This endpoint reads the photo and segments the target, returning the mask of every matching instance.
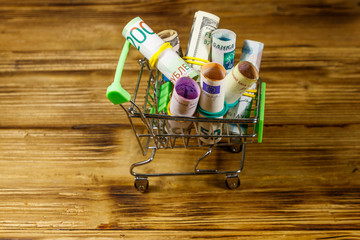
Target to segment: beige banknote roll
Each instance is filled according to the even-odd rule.
[[[199,104],[200,108],[208,112],[213,113],[218,113],[224,109],[225,83],[226,69],[220,64],[211,62],[204,65],[201,70],[201,94]],[[205,136],[199,139],[204,143],[209,144],[213,144],[218,142],[222,139],[215,136],[221,135],[222,131],[222,123],[213,123],[199,122],[198,127],[198,131],[200,134]],[[199,114],[200,117],[207,117],[200,113]],[[217,118],[223,118],[221,116]]]
[[[183,57],[183,55],[182,51],[178,34],[175,30],[169,29],[167,30],[165,30],[158,33],[159,37],[163,39],[165,42],[169,42],[173,48],[174,51],[181,57]]]
[[[240,98],[242,94],[254,84],[258,80],[259,76],[258,70],[256,68],[253,64],[247,61],[240,61],[225,78],[226,83],[225,96],[225,100],[228,104],[232,104]]]
[[[260,70],[261,60],[264,47],[264,44],[261,42],[250,40],[244,40],[242,51],[240,58],[240,61],[248,61],[254,64],[258,71]],[[227,114],[224,118],[248,118],[250,117],[253,100],[255,98],[248,95],[242,95],[238,104],[237,104],[231,109],[229,109]],[[246,134],[248,126],[247,124],[241,124],[238,126],[235,124],[228,124],[228,129],[231,134]],[[248,89],[251,90],[256,90],[256,82]]]

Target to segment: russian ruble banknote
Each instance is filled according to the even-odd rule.
[[[226,77],[225,100],[228,104],[232,104],[236,102],[247,89],[248,89],[258,80],[259,76],[258,70],[256,68],[251,62],[245,61],[240,61],[232,70]]]
[[[122,34],[125,38],[149,60],[156,60],[155,65],[161,73],[163,73],[171,82],[175,83],[180,77],[184,76],[188,76],[196,80],[199,76],[197,72],[193,69],[171,48],[167,48],[160,52],[159,51],[165,42],[139,17],[136,17],[127,24],[124,28]],[[155,55],[157,59],[152,59]]]
[[[242,52],[240,57],[240,61],[248,61],[254,64],[258,71],[260,70],[261,61],[263,52],[264,44],[261,42],[250,40],[244,40],[243,46],[242,48]]]
[[[168,114],[174,116],[184,116],[189,117],[193,116],[196,111],[200,95],[200,88],[198,84],[192,79],[188,77],[181,77],[175,84],[171,99],[169,106]],[[172,134],[180,134],[184,132],[191,127],[192,121],[181,121],[169,120],[167,128],[168,132]]]
[[[214,62],[218,63],[224,66],[226,73],[229,73],[234,66],[234,61],[236,42],[236,34],[232,31],[225,29],[218,29],[212,32],[212,42],[211,57],[211,61]]]
[[[256,41],[249,40],[245,40],[243,44],[242,51],[240,58],[240,61],[248,61],[254,64],[259,72],[260,68],[264,44],[260,42]],[[251,109],[254,97],[242,95],[240,99],[238,104],[231,109],[229,109],[227,114],[226,114],[225,118],[249,118],[251,113]],[[248,126],[247,124],[239,124],[240,130],[237,125],[232,124],[228,124],[228,129],[231,134],[246,134]],[[257,84],[255,82],[248,90],[255,90]]]

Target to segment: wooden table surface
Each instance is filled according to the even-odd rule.
[[[54,0],[0,1],[0,239],[188,239],[192,238],[221,239],[360,239],[360,232],[360,2],[340,0],[224,1],[188,1]],[[151,178],[149,192],[144,194],[135,191],[129,169],[132,163],[146,158],[142,156],[125,114],[119,107],[111,104],[105,97],[106,88],[112,82],[119,55],[124,42],[121,32],[126,23],[136,16],[142,17],[156,32],[171,28],[178,30],[182,47],[185,51],[194,14],[198,9],[217,14],[221,19],[219,27],[234,30],[237,34],[236,60],[239,58],[243,39],[257,40],[265,43],[260,75],[267,85],[264,137],[262,144],[251,144],[247,146],[244,170],[241,174],[241,187],[235,190],[226,190],[223,175]],[[187,171],[192,169],[194,159],[204,153],[204,149],[180,150],[159,150],[153,164],[149,165],[148,171]],[[137,59],[141,55],[132,47],[127,61],[122,81],[124,88],[132,89],[139,70]],[[240,156],[218,148],[204,165],[231,165],[237,164]]]

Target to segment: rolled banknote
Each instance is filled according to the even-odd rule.
[[[212,44],[211,57],[211,61],[214,62],[218,63],[224,66],[226,73],[229,73],[234,66],[234,61],[236,41],[236,34],[232,31],[225,29],[218,29],[212,32]]]
[[[250,116],[253,99],[253,97],[242,95],[239,101],[233,108],[229,109],[226,115],[225,114],[225,118],[230,119],[234,119],[249,118]],[[239,126],[236,124],[228,124],[228,128],[230,133],[233,134],[246,134],[247,132],[248,124],[239,124]],[[252,90],[256,89],[256,83],[255,83],[248,89]]]
[[[224,108],[225,81],[226,72],[224,67],[220,64],[211,62],[206,64],[202,67],[201,73],[200,84],[202,89],[200,98],[199,105],[201,109],[211,113],[216,113],[221,112]],[[213,144],[221,140],[221,138],[213,137],[217,135],[221,135],[222,129],[222,123],[213,123],[199,122],[198,127],[199,127],[198,132],[202,135],[206,135],[207,137],[200,138],[201,141],[208,144]],[[206,117],[206,116],[199,113],[199,117]],[[222,116],[217,117],[222,119]]]
[[[206,60],[210,60],[211,40],[211,34],[218,26],[220,19],[219,17],[213,14],[207,12],[201,11],[197,11],[195,14],[193,23],[186,51],[185,56],[198,58]],[[191,64],[190,66],[199,72],[202,70],[200,65]]]
[[[260,68],[260,67],[262,56],[264,45],[263,43],[255,41],[249,40],[244,40],[243,46],[242,48],[242,52],[240,57],[240,61],[246,61],[250,62],[256,67],[259,72]]]
[[[174,51],[181,57],[183,57],[183,55],[180,43],[178,34],[175,30],[169,29],[170,30],[165,30],[158,33],[159,37],[163,39],[165,42],[169,42],[173,48]]]
[[[258,70],[256,68],[253,64],[247,61],[240,61],[225,78],[226,83],[225,96],[225,100],[228,104],[232,104],[236,102],[247,89],[248,89],[258,80],[259,76]]]
[[[201,94],[200,98],[199,105],[203,110],[214,113],[219,112],[224,109],[225,80],[226,72],[224,67],[218,63],[214,63],[210,62],[211,63],[207,63],[202,67],[200,80],[201,90]]]
[[[171,98],[170,107],[170,111],[172,115],[179,116],[193,116],[196,110],[200,95],[200,88],[198,84],[192,79],[188,77],[181,77],[175,84],[173,93]]]
[[[243,44],[242,51],[240,58],[240,61],[248,61],[254,64],[258,71],[260,70],[261,61],[264,45],[263,43],[255,41],[249,40],[245,40]],[[229,109],[227,114],[224,118],[249,118],[250,116],[252,103],[253,101],[253,97],[242,95],[238,104],[231,109]],[[246,134],[247,132],[248,124],[239,124],[240,130],[237,125],[228,124],[228,129],[231,134]],[[257,89],[256,88],[256,82],[248,89],[253,90]]]
[[[201,122],[198,123],[198,124],[198,131],[200,135],[204,135],[204,137],[200,137],[200,140],[204,143],[209,144],[213,144],[218,143],[221,139],[221,138],[216,136],[221,135],[222,131],[222,123]],[[200,113],[199,112],[199,117],[207,117]],[[221,117],[217,117],[219,118],[223,118],[222,115]]]
[[[132,20],[125,26],[123,30],[122,35],[149,60],[150,64],[156,66],[162,74],[163,73],[171,82],[175,83],[180,77],[184,76],[188,76],[194,79],[198,79],[198,73],[189,66],[173,49],[169,48],[165,43],[140,17],[137,17]]]
[[[200,95],[200,88],[198,84],[192,79],[188,77],[181,77],[176,83],[174,87],[173,93],[169,105],[169,110],[167,114],[177,116],[189,116],[187,117],[193,116],[196,110]],[[169,127],[167,128],[169,133],[179,134],[187,130],[191,126],[192,122],[190,121],[175,121],[169,120],[168,123]]]

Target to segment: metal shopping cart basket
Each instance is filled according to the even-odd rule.
[[[123,48],[116,71],[114,81],[109,87],[107,91],[107,96],[112,103],[118,104],[125,112],[129,120],[143,155],[146,156],[150,149],[151,154],[149,159],[132,164],[130,168],[130,172],[135,178],[135,186],[138,191],[143,192],[147,190],[149,185],[148,178],[149,177],[192,175],[215,174],[222,174],[226,175],[226,186],[231,189],[237,188],[240,184],[239,175],[243,168],[245,156],[246,144],[254,142],[257,136],[258,143],[262,142],[263,123],[264,119],[265,93],[266,84],[259,79],[255,96],[255,101],[253,101],[249,118],[234,119],[222,118],[180,117],[167,115],[167,112],[165,99],[169,100],[171,89],[167,85],[172,84],[169,82],[165,82],[159,71],[150,68],[149,62],[145,59],[139,60],[140,66],[140,70],[134,93],[132,99],[128,92],[121,87],[120,82],[124,64],[130,47],[130,42],[126,41]],[[160,149],[173,149],[176,148],[203,148],[207,151],[199,158],[195,159],[194,164],[193,171],[189,172],[159,173],[143,173],[135,172],[135,168],[150,163],[154,159],[156,151]],[[241,153],[241,157],[239,160],[239,166],[236,170],[220,171],[216,169],[200,169],[199,164],[202,160],[212,153],[214,148],[224,146],[230,148],[232,152]],[[221,131],[220,135],[212,136],[205,136],[212,141],[210,145],[200,140],[205,137],[199,130],[199,124],[209,124],[211,131],[212,126],[221,126]],[[175,122],[182,123],[187,122],[190,127],[185,130],[181,128],[177,132],[169,131],[170,125]],[[234,131],[229,132],[230,126],[237,129],[238,134],[234,134]],[[139,124],[135,124],[136,120]]]

